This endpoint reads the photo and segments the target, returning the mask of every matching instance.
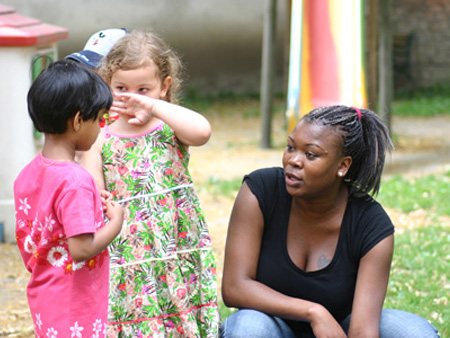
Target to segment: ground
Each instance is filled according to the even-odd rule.
[[[242,117],[243,108],[238,105],[227,108],[231,111],[224,113],[219,106],[213,106],[207,116],[213,126],[213,135],[206,146],[191,149],[191,173],[198,186],[207,181],[228,180],[234,178],[240,178],[245,174],[255,169],[270,166],[279,166],[286,136],[283,115],[276,115],[274,119],[273,132],[273,149],[263,149],[259,148],[260,136],[260,120],[253,116]],[[396,148],[391,157],[387,159],[385,175],[400,173],[407,175],[419,175],[450,169],[450,139],[447,134],[450,129],[450,117],[436,117],[427,119],[393,118],[392,127]],[[25,292],[29,275],[25,269],[14,244],[0,244],[0,337],[34,338]],[[226,237],[227,222],[232,208],[233,199],[219,194],[211,194],[205,189],[199,189],[198,192],[208,223],[218,264],[219,285],[222,269],[223,253]],[[425,226],[427,221],[425,212],[418,210],[409,214],[404,214],[391,210],[387,210],[397,228]],[[444,223],[450,226],[450,221],[445,218]]]

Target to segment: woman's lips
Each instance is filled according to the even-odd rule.
[[[292,173],[288,172],[285,173],[286,184],[289,185],[297,185],[303,181],[302,179]]]

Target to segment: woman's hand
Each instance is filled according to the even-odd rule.
[[[310,324],[315,336],[318,338],[346,338],[347,336],[344,331],[340,325],[328,311],[322,305],[318,304],[314,304],[310,309],[309,314],[310,312]]]

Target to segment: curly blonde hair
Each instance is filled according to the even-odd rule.
[[[99,73],[110,85],[112,76],[117,70],[131,70],[156,64],[157,74],[162,82],[169,76],[173,79],[166,95],[167,102],[177,103],[182,81],[182,65],[180,57],[157,34],[143,29],[135,29],[118,41],[103,60]]]

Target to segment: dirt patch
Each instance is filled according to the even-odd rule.
[[[244,117],[249,110],[248,103],[224,107],[220,105],[214,106],[208,116],[213,128],[213,136],[206,146],[191,149],[191,173],[195,182],[199,183],[214,178],[225,180],[239,178],[257,168],[281,165],[281,155],[284,148],[286,137],[283,115],[274,116],[273,133],[273,149],[260,149],[261,122],[257,117]],[[450,161],[450,140],[447,133],[450,128],[450,118],[444,117],[422,119],[406,119],[394,118],[392,126],[397,148],[386,165],[386,175],[402,172],[411,175],[422,175],[434,171],[448,170]],[[0,283],[1,287],[0,306],[0,337],[8,337],[29,338],[34,337],[26,297],[26,286],[29,276],[23,265],[18,251],[14,244],[0,244]],[[214,195],[200,189],[199,195],[208,223],[213,242],[213,248],[217,258],[219,282],[222,272],[223,256],[228,220],[233,204],[233,199]],[[429,221],[425,211],[417,210],[409,214],[403,214],[393,210],[387,210],[398,230],[427,225]],[[450,218],[442,218],[442,224],[450,226]],[[252,110],[258,109],[257,103],[253,102]],[[224,113],[224,109],[230,111]]]

